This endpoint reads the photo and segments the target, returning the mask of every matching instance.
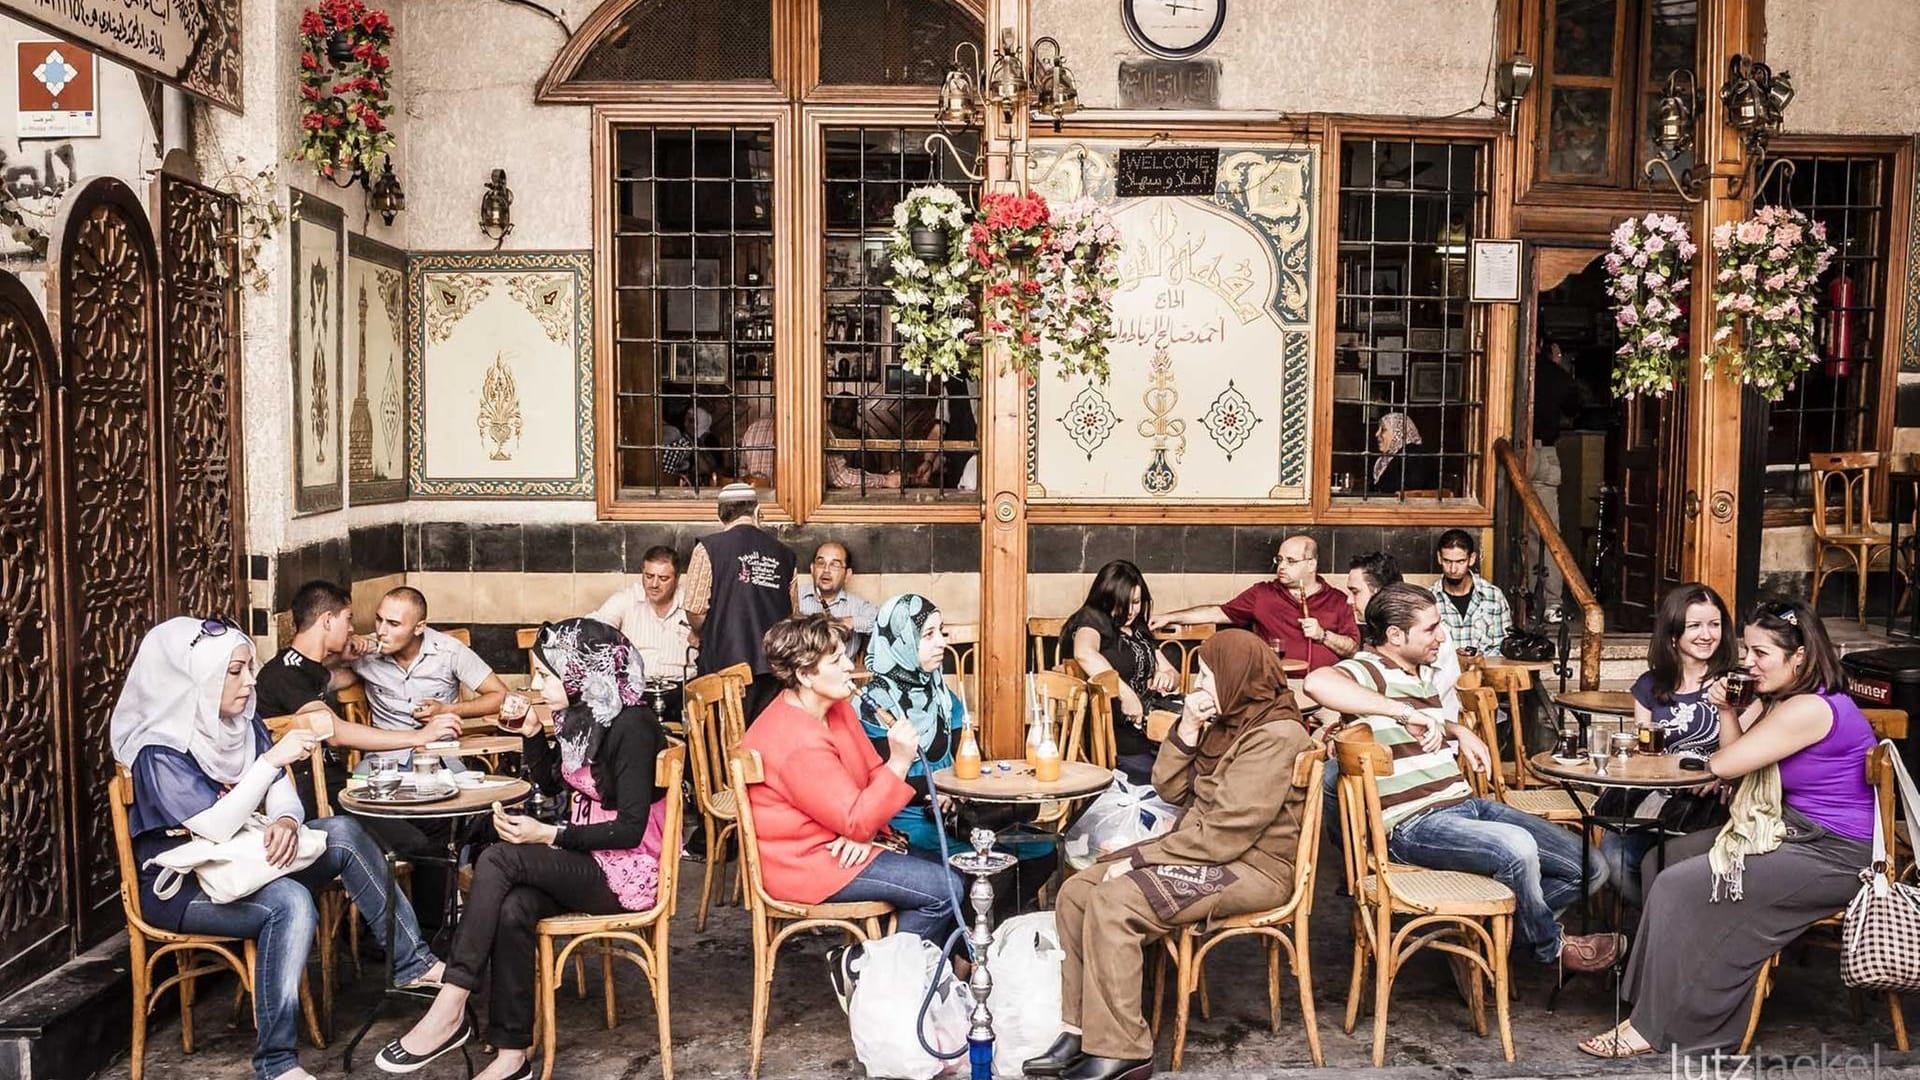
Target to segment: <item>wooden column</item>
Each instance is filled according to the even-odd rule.
[[[1023,715],[1027,598],[1026,415],[1027,399],[1024,375],[1004,370],[1004,349],[989,345],[982,356],[980,485],[986,516],[981,533],[981,637],[978,645],[980,730],[985,742],[983,753],[992,758],[1020,757],[1024,743]],[[1026,188],[1027,120],[1023,112],[1007,124],[996,109],[988,108],[982,135],[986,155],[987,190],[1009,185],[1023,192]],[[987,39],[983,53],[988,71],[1003,28],[1011,28],[1024,51],[1029,39],[1029,0],[993,0],[986,22]]]
[[[1717,177],[1709,182],[1705,200],[1699,205],[1692,228],[1700,250],[1696,258],[1691,292],[1689,372],[1681,434],[1686,444],[1681,526],[1683,575],[1714,587],[1724,598],[1737,595],[1742,393],[1741,383],[1725,378],[1708,378],[1709,365],[1698,362],[1710,349],[1714,326],[1712,232],[1717,226],[1747,217],[1752,191],[1729,194],[1736,182]],[[1742,173],[1746,155],[1737,131],[1728,125],[1719,94],[1732,55],[1743,53],[1752,57],[1764,32],[1764,7],[1760,0],[1709,0],[1701,5],[1699,82],[1706,96],[1700,115],[1697,172]],[[1748,543],[1759,544],[1758,535],[1746,538]]]

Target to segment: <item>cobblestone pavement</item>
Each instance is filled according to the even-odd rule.
[[[1312,960],[1320,1032],[1328,1069],[1389,1080],[1649,1075],[1715,1078],[1712,1062],[1693,1062],[1688,1072],[1664,1057],[1617,1064],[1588,1058],[1574,1047],[1578,1039],[1612,1025],[1612,978],[1587,976],[1569,983],[1552,1014],[1545,1011],[1555,973],[1522,961],[1516,964],[1512,1022],[1517,1062],[1502,1062],[1497,1035],[1476,1037],[1444,962],[1417,959],[1394,990],[1385,1069],[1370,1069],[1371,1018],[1365,1014],[1352,1036],[1340,1031],[1352,955],[1347,902],[1330,888],[1337,863],[1328,858],[1315,908]],[[1920,1055],[1895,1052],[1885,1002],[1870,999],[1857,1019],[1838,977],[1836,954],[1821,947],[1789,957],[1762,1020],[1757,1059],[1740,1074],[1731,1058],[1719,1065],[1717,1080],[1751,1077],[1802,1080],[1864,1080],[1871,1075],[1920,1075]],[[748,921],[737,907],[718,908],[704,934],[693,931],[701,865],[690,861],[683,872],[681,910],[675,921],[671,972],[675,1075],[688,1078],[745,1076],[751,973]],[[1186,1054],[1186,1075],[1256,1080],[1261,1077],[1330,1076],[1308,1061],[1293,983],[1286,977],[1280,1029],[1270,1033],[1265,1020],[1264,969],[1257,946],[1234,943],[1223,948],[1208,965],[1214,1016],[1201,1019],[1196,1003]],[[822,956],[832,940],[804,937],[782,952],[761,1075],[769,1080],[864,1077],[825,977]],[[569,989],[561,996],[556,1080],[636,1080],[660,1075],[655,1019],[638,972],[623,964],[617,979],[621,1023],[606,1031],[596,978],[583,1002]],[[194,1055],[180,1054],[177,1008],[169,996],[151,1030],[145,1075],[150,1080],[247,1077],[252,1038],[246,1018],[231,1023],[226,993],[201,993]],[[356,1061],[356,1076],[377,1076],[370,1055],[411,1020],[410,1004],[386,1006]],[[370,976],[343,988],[336,1027],[350,1032],[370,1007]],[[322,1079],[340,1075],[342,1034],[329,1050],[302,1049],[304,1065]],[[449,1058],[415,1075],[431,1080],[465,1076],[457,1059]],[[124,1058],[102,1076],[122,1080],[130,1075]],[[1165,1067],[1172,1039],[1161,1038],[1161,1065]]]

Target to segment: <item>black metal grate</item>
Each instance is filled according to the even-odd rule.
[[[768,487],[774,480],[774,322],[773,135],[765,127],[615,128],[614,308],[617,483],[620,498],[696,495],[731,479],[749,479]]]
[[[691,82],[770,80],[772,75],[771,0],[639,0],[586,56],[572,79],[579,81],[635,82],[640,81]]]
[[[964,40],[978,44],[984,37],[982,22],[950,0],[824,0],[820,5],[821,41],[833,44],[820,53],[820,79],[823,84],[854,85],[940,85],[957,45]]]
[[[1836,259],[1815,287],[1816,328],[1822,360],[1802,375],[1770,411],[1764,505],[1770,508],[1809,508],[1813,505],[1810,454],[1871,449],[1875,440],[1875,413],[1886,287],[1887,209],[1890,199],[1890,169],[1885,158],[1862,156],[1794,156],[1795,173],[1790,182],[1776,176],[1757,202],[1791,205],[1825,226]],[[1851,303],[1837,306],[1832,288],[1844,280],[1852,291]],[[1845,357],[1835,354],[1843,337],[1851,347]],[[1848,363],[1844,375],[1832,360]]]
[[[886,245],[896,205],[912,187],[938,180],[973,198],[975,189],[943,151],[927,152],[924,143],[932,128],[838,127],[825,129],[825,311],[823,328],[826,497],[830,500],[896,499],[901,500],[977,499],[978,384],[971,380],[929,380],[901,368],[893,335]],[[972,157],[978,135],[968,134],[954,139],[962,154]]]
[[[1342,141],[1331,487],[1335,497],[1401,501],[1473,496],[1479,485],[1485,366],[1479,311],[1467,301],[1470,242],[1484,230],[1487,202],[1484,145],[1359,138]],[[1420,444],[1393,456],[1382,455],[1376,441],[1384,416],[1405,415],[1419,432]]]

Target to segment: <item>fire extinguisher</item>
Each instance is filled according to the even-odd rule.
[[[1828,376],[1839,380],[1850,375],[1851,363],[1855,358],[1856,344],[1852,306],[1854,302],[1854,286],[1849,276],[1843,273],[1836,276],[1830,283],[1827,290],[1828,310],[1825,325],[1825,370]]]

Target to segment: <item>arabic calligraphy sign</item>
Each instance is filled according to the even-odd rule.
[[[1118,71],[1117,85],[1121,108],[1131,109],[1218,109],[1221,63],[1215,59],[1193,60],[1166,60],[1155,58],[1121,60]]]
[[[1219,155],[1218,148],[1188,147],[1166,147],[1162,148],[1126,148],[1116,151],[1115,170],[1115,195],[1121,198],[1151,196],[1213,196],[1216,187]]]
[[[0,11],[70,41],[90,47],[105,56],[234,112],[241,112],[241,0],[0,0]]]

